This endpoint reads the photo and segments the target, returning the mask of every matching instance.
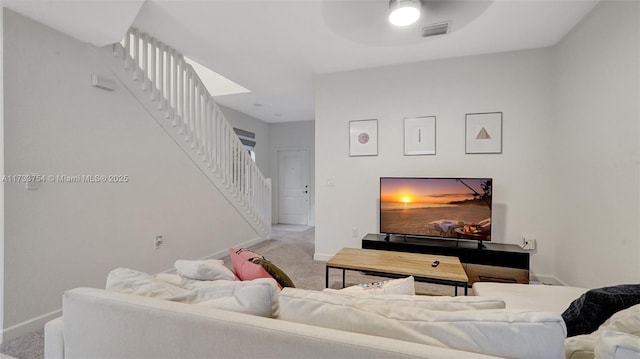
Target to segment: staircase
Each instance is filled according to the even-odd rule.
[[[125,87],[129,90],[151,116],[182,149],[209,180],[215,186],[262,238],[267,238],[271,229],[271,181],[264,177],[248,153],[221,111],[191,66],[185,62],[182,54],[158,40],[135,29],[130,29],[123,41],[110,47],[98,49],[100,58]]]

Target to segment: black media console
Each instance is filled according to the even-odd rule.
[[[419,253],[453,256],[458,257],[465,268],[470,284],[479,281],[487,281],[517,283],[529,283],[530,254],[515,244],[484,242],[483,248],[479,248],[477,242],[451,239],[432,239],[393,235],[388,237],[382,234],[367,234],[362,240],[362,248]]]

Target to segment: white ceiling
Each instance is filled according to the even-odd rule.
[[[423,0],[424,15],[417,24],[404,28],[394,28],[387,22],[388,0],[147,0],[138,13],[132,25],[158,38],[195,60],[251,91],[243,94],[219,96],[215,99],[220,103],[268,122],[302,121],[314,120],[314,77],[319,74],[400,64],[436,59],[552,46],[562,39],[596,4],[597,0]],[[123,8],[122,2],[129,2],[129,13],[141,0],[92,0],[85,3],[101,5],[100,10],[87,15],[67,4],[81,1],[57,0],[32,0],[27,3],[67,6],[69,18],[88,18],[105,13],[104,4],[111,4],[114,9]],[[451,20],[450,34],[429,38],[420,38],[420,25]],[[87,29],[78,34],[46,22],[46,13],[36,7],[30,16],[27,10],[18,12],[85,41],[97,43],[86,39]],[[113,22],[111,33],[125,33],[120,23],[128,14]],[[108,26],[102,21],[95,31]]]
[[[142,6],[145,0],[128,0],[124,1],[92,0],[79,1],[67,0],[0,0],[1,5],[32,19],[69,35],[81,41],[91,43],[96,46],[104,46],[112,44],[122,38]]]

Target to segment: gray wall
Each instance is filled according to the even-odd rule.
[[[580,286],[600,286],[615,283],[639,282],[640,278],[640,164],[639,146],[640,133],[639,88],[640,68],[640,27],[638,2],[603,1],[558,45],[556,55],[556,73],[557,89],[555,98],[556,114],[551,134],[554,164],[551,175],[554,181],[553,201],[556,218],[555,248],[557,255],[557,276],[570,283]]]
[[[358,247],[362,238],[352,236],[351,227],[358,228],[361,235],[370,232],[378,232],[379,178],[385,176],[431,177],[492,177],[494,181],[492,242],[519,243],[523,234],[535,234],[539,240],[537,253],[532,259],[533,271],[537,274],[553,275],[555,256],[553,242],[553,230],[548,223],[554,218],[548,207],[551,182],[550,149],[546,144],[552,122],[552,53],[550,49],[543,49],[449,59],[320,76],[317,81],[316,98],[316,258],[324,259],[344,247]],[[503,154],[465,154],[465,113],[503,111]],[[436,155],[403,156],[403,117],[436,116]],[[349,157],[349,120],[378,119],[378,157]],[[327,178],[335,177],[335,186],[327,186]]]
[[[127,90],[120,86],[112,93],[88,86],[91,73],[108,75],[108,71],[96,61],[89,46],[5,9],[4,26],[4,73],[5,99],[4,124],[5,174],[77,175],[87,174],[128,175],[128,183],[43,183],[38,190],[26,190],[24,184],[5,183],[4,280],[4,315],[5,341],[35,328],[59,313],[63,291],[80,286],[103,287],[108,271],[121,266],[152,273],[172,268],[174,260],[226,255],[228,247],[257,240],[258,236],[179,148],[148,115]],[[166,243],[157,251],[153,246],[154,237],[162,234]]]
[[[539,248],[532,255],[533,274],[559,279],[571,285],[590,287],[640,280],[640,193],[639,116],[639,35],[638,2],[602,1],[557,47],[460,58],[325,75],[318,77],[316,93],[316,224],[316,258],[325,259],[344,246],[360,246],[360,238],[351,236],[351,227],[357,227],[361,233],[378,232],[378,177],[384,176],[494,177],[494,242],[520,243],[523,234],[535,234]],[[465,113],[503,111],[503,153],[499,155],[465,155],[464,140]],[[436,156],[403,156],[402,117],[437,115]],[[372,118],[379,120],[379,155],[374,157],[348,157],[348,121]],[[326,180],[334,177],[336,186],[328,187]]]

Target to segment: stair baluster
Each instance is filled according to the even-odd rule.
[[[189,156],[198,165],[245,219],[264,238],[270,233],[271,223],[271,181],[264,177],[237,136],[199,77],[179,52],[155,38],[132,28],[121,43],[115,44],[109,52],[119,65],[119,69],[111,69],[125,85],[132,80],[141,83],[137,91],[134,85],[128,88],[135,96],[141,90],[150,94],[140,94],[155,103],[154,107],[158,114],[157,118],[153,116],[167,131],[175,131],[172,137],[181,139],[183,148],[191,149]],[[131,73],[128,82],[125,76],[119,77],[118,72]]]

